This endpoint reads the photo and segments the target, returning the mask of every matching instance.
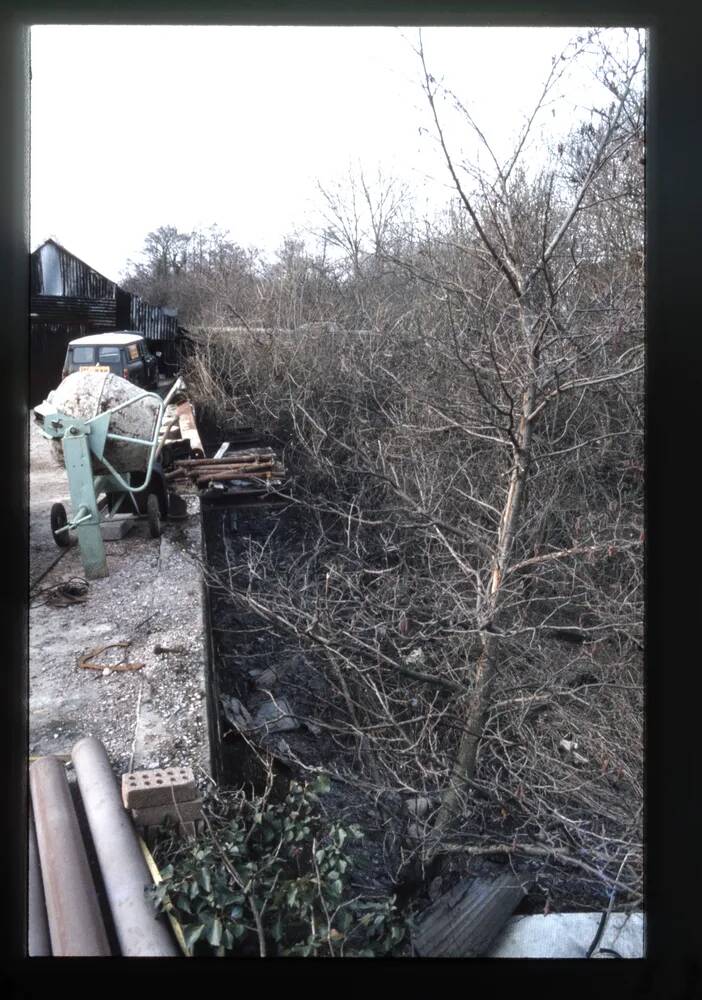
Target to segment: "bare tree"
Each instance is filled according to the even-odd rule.
[[[501,645],[496,625],[502,606],[506,581],[521,569],[580,556],[584,547],[572,546],[526,559],[514,559],[524,515],[525,497],[537,445],[534,438],[548,422],[548,409],[599,385],[621,381],[642,369],[642,362],[630,349],[609,360],[606,375],[593,371],[598,345],[586,342],[582,350],[572,346],[574,323],[566,294],[583,264],[577,245],[577,222],[594,205],[593,190],[596,179],[618,150],[632,138],[624,122],[633,87],[643,61],[644,47],[641,38],[633,59],[624,66],[617,64],[619,83],[611,85],[617,97],[584,155],[578,184],[568,204],[557,204],[555,172],[539,177],[536,203],[527,201],[518,167],[526,136],[551,85],[552,71],[534,115],[530,117],[508,164],[499,164],[482,132],[467,115],[493,160],[494,179],[478,173],[479,188],[475,197],[466,191],[444,137],[437,103],[437,85],[428,68],[421,42],[419,52],[424,75],[424,86],[445,160],[458,194],[495,273],[490,320],[486,344],[477,355],[460,357],[493,417],[490,437],[505,450],[508,462],[507,483],[487,574],[478,572],[477,612],[482,648],[476,667],[450,786],[436,821],[441,830],[455,813],[461,787],[475,775],[476,757]],[[463,423],[467,433],[482,434],[475,424]],[[495,389],[486,386],[486,368]],[[575,445],[579,450],[595,441]],[[609,65],[604,73],[616,72]]]

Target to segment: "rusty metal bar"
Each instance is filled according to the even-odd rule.
[[[29,766],[30,788],[35,821],[38,850],[45,896],[52,952],[53,956],[107,956],[111,954],[97,896],[63,764],[56,756],[41,757]]]
[[[218,459],[214,457],[197,459],[179,459],[174,462],[174,467],[191,467],[215,465],[223,465],[238,464],[244,462],[257,462],[270,461],[275,458],[275,452],[271,449],[267,449],[259,452],[247,451],[249,452],[231,454]]]
[[[36,837],[36,833],[33,817],[30,809],[28,828],[28,936],[27,943],[29,957],[42,957],[51,955],[51,950],[49,930]]]
[[[198,472],[197,480],[197,484],[201,485],[211,482],[225,481],[236,479],[258,481],[266,482],[274,478],[278,479],[283,477],[285,474],[283,470],[270,469],[256,473],[250,472],[242,472],[230,471],[202,474]]]
[[[123,806],[113,771],[102,742],[93,737],[85,737],[73,747],[72,758],[122,955],[130,957],[174,957],[178,952],[165,924],[145,897],[144,888],[152,882],[131,818]]]

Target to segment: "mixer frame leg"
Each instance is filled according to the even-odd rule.
[[[76,526],[80,551],[86,579],[94,579],[108,576],[108,572],[104,545],[100,527],[100,517],[95,490],[91,456],[86,433],[77,427],[72,427],[63,439],[64,460],[71,494],[72,507],[74,514],[84,509],[91,517],[82,520]]]

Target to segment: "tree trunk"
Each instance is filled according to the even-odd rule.
[[[449,783],[436,818],[435,830],[439,833],[444,830],[457,813],[465,785],[475,778],[478,747],[482,734],[499,655],[499,637],[488,631],[483,633],[483,648],[478,661],[460,743]],[[536,383],[535,373],[532,368],[530,380],[522,399],[522,412],[516,437],[517,444],[508,492],[502,514],[488,592],[488,619],[493,620],[499,605],[499,597],[510,554],[520,521],[528,472],[531,447],[531,423],[528,418],[534,406]]]

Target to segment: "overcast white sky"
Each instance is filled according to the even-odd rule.
[[[286,234],[317,222],[316,182],[331,183],[353,164],[403,178],[412,185],[420,213],[425,200],[436,207],[448,191],[446,172],[432,139],[418,130],[429,123],[421,89],[415,29],[356,27],[155,27],[95,26],[37,26],[32,29],[31,220],[32,248],[51,236],[111,279],[118,280],[129,258],[137,258],[147,232],[170,223],[183,231],[215,223],[230,231],[235,242],[273,252]],[[536,99],[555,55],[579,29],[452,28],[423,28],[424,46],[431,71],[452,87],[493,140],[507,143]],[[582,76],[576,103],[588,86]]]

